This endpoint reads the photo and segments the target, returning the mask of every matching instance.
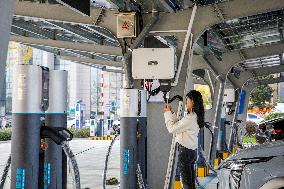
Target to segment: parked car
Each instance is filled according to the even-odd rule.
[[[267,130],[268,126],[273,127],[274,131],[275,132],[270,135],[272,135],[272,139],[277,140],[283,140],[284,138],[284,117],[279,117],[281,118],[277,118],[267,121],[263,122],[259,124],[259,129],[261,129],[264,133]]]
[[[256,123],[259,123],[265,119],[262,118],[256,114],[252,113],[248,113],[247,116],[247,121],[252,121]]]
[[[284,141],[280,140],[269,143],[266,143],[249,148],[241,150],[236,154],[232,155],[228,158],[219,166],[218,171],[218,176],[219,180],[218,187],[220,189],[282,189],[284,186],[284,165],[284,145]]]
[[[284,112],[284,103],[276,103],[278,104],[274,107],[274,111],[272,112]]]

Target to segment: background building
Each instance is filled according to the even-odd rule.
[[[104,71],[99,68],[87,66],[82,64],[74,63],[70,61],[57,59],[57,57],[50,53],[13,42],[10,42],[7,60],[7,65],[6,69],[7,73],[6,78],[6,94],[7,98],[6,105],[6,112],[11,114],[12,106],[12,94],[13,66],[17,64],[32,64],[49,67],[50,69],[63,70],[68,71],[68,109],[71,117],[74,117],[74,107],[77,102],[80,101],[84,108],[85,119],[89,119],[91,115],[101,115],[103,110],[104,110],[106,116],[112,114],[116,114],[119,107],[119,90],[122,86],[122,73],[112,73]],[[108,105],[108,107],[102,107],[102,101],[104,101],[104,105]],[[104,86],[101,85],[103,80]]]

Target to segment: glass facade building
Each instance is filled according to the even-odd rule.
[[[11,114],[12,108],[13,66],[17,64],[31,64],[43,66],[47,66],[51,69],[68,71],[68,109],[70,109],[75,102],[82,100],[86,110],[85,115],[87,120],[92,115],[100,115],[105,108],[105,114],[107,115],[111,113],[116,114],[119,107],[119,90],[122,86],[122,74],[118,73],[112,73],[103,71],[103,77],[104,85],[103,89],[101,84],[102,80],[102,69],[97,68],[75,63],[65,60],[61,60],[57,58],[52,54],[38,49],[33,48],[14,42],[10,42],[7,59],[6,74],[6,112]],[[111,108],[106,108],[102,107],[102,100],[106,106],[106,104],[111,105]]]

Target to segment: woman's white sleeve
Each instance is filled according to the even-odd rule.
[[[164,115],[165,119],[165,123],[167,128],[170,133],[180,133],[186,131],[191,131],[192,129],[191,124],[193,120],[187,117],[185,117],[178,121],[175,115],[170,112],[165,112]],[[193,130],[192,132],[194,132]]]

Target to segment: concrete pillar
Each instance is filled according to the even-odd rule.
[[[217,143],[219,139],[219,137],[221,126],[220,128],[221,124],[222,108],[223,99],[225,84],[224,80],[221,78],[220,77],[217,81],[216,89],[217,89],[214,96],[214,100],[216,103],[214,107],[216,108],[215,111],[214,119],[213,124],[214,128],[213,130],[214,136],[214,140],[212,149],[212,153],[210,157],[210,161],[212,165],[217,153]]]
[[[0,97],[0,116],[4,116],[5,115],[6,95],[6,63],[7,57],[8,45],[10,38],[11,25],[13,16],[13,9],[14,1],[10,0],[1,0],[0,3],[0,42],[1,40],[0,47]]]

